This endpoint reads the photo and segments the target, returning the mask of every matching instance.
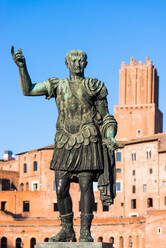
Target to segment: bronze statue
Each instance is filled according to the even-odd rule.
[[[108,205],[112,204],[115,196],[115,169],[114,150],[118,148],[115,138],[117,127],[117,123],[113,116],[109,114],[107,103],[107,91],[104,83],[96,79],[84,77],[84,70],[87,64],[87,57],[86,53],[80,50],[72,50],[66,55],[65,62],[70,71],[70,78],[60,79],[54,77],[40,83],[32,84],[26,65],[25,59],[20,48],[15,54],[12,46],[12,51],[13,60],[19,68],[20,82],[23,94],[26,96],[40,96],[45,95],[47,99],[55,98],[58,110],[58,118],[56,126],[55,147],[50,167],[50,169],[55,170],[55,175],[57,199],[62,228],[58,234],[50,238],[50,242],[66,242],[75,240],[75,233],[73,227],[73,222],[72,201],[69,192],[70,182],[78,182],[80,186],[81,196],[80,202],[81,204],[81,226],[79,242],[94,242],[90,230],[91,224],[93,217],[94,195],[93,190],[93,181],[97,181],[100,194],[103,205]]]

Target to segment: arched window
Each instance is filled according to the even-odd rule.
[[[2,237],[1,240],[1,248],[7,248],[7,238],[6,237]]]
[[[133,246],[132,238],[133,237],[129,236],[128,243],[128,248],[132,248]]]
[[[99,238],[98,236],[97,242],[103,242],[103,237],[101,235]]]
[[[34,248],[36,244],[36,239],[35,238],[31,238],[30,243],[30,248]]]
[[[111,245],[110,247],[113,248],[114,246],[114,237],[111,236],[109,239],[109,241]]]
[[[44,242],[48,242],[49,240],[48,236],[47,238],[44,239]]]
[[[26,191],[30,190],[29,189],[29,183],[27,181],[26,186]]]
[[[120,236],[119,241],[119,248],[124,248],[124,240],[122,236]]]
[[[23,246],[23,244],[21,238],[17,238],[16,241],[16,248],[22,248]]]
[[[24,191],[24,185],[25,184],[21,183],[19,189],[20,191]]]

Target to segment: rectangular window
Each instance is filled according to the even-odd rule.
[[[27,164],[25,162],[23,166],[24,166],[24,173],[27,173]]]
[[[151,159],[151,150],[147,150],[146,153],[147,158],[148,160]]]
[[[149,169],[149,174],[152,174],[153,172],[152,168]]]
[[[132,175],[134,176],[136,174],[135,170],[132,170]]]
[[[11,184],[9,179],[1,179],[1,189],[2,191],[6,191],[10,190]]]
[[[116,152],[116,161],[121,161],[121,152]]]
[[[29,201],[23,201],[23,212],[29,212],[30,210],[30,205]]]
[[[116,182],[116,191],[121,191],[121,182]]]
[[[109,206],[107,206],[103,205],[103,209],[104,213],[105,211],[109,211]]]
[[[147,192],[147,185],[145,184],[143,184],[143,191],[144,193]]]
[[[134,184],[132,187],[132,193],[136,193],[136,186]]]
[[[38,165],[37,161],[34,161],[33,165],[35,165],[33,167],[34,171],[37,171],[38,167]]]
[[[5,209],[6,201],[2,201],[1,204],[1,211],[5,211]]]
[[[153,207],[153,199],[152,198],[148,198],[147,201],[147,206],[148,208]]]
[[[116,171],[117,173],[121,173],[121,168],[117,168]]]
[[[95,202],[93,206],[93,211],[96,212],[97,212],[97,203]]]
[[[136,161],[136,152],[132,152],[132,160],[135,161]]]
[[[136,209],[136,199],[132,199],[131,202],[131,209]]]
[[[56,212],[58,211],[58,206],[57,202],[55,203],[53,203],[53,211]]]
[[[33,191],[37,191],[38,189],[38,183],[33,183]]]

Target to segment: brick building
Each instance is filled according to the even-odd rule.
[[[140,60],[138,64],[132,57],[129,65],[125,65],[123,61],[120,69],[119,88],[119,105],[114,107],[114,114],[118,122],[119,127],[118,134],[118,138],[123,139],[132,139],[141,136],[147,136],[162,132],[162,114],[158,108],[158,99],[159,83],[159,79],[156,69],[150,60],[146,56],[146,62],[144,65]]]
[[[129,66],[122,63],[122,68],[120,71],[120,92],[119,105],[114,107],[114,113],[119,125],[118,138],[119,148],[116,155],[117,194],[114,205],[107,207],[102,206],[96,183],[94,183],[95,198],[94,213],[95,217],[92,224],[92,234],[96,242],[99,238],[105,242],[111,242],[113,247],[124,248],[151,248],[155,247],[166,248],[166,211],[166,134],[162,133],[162,114],[158,108],[158,79],[157,72],[151,61],[146,58],[146,64],[138,63],[132,58]],[[54,175],[53,171],[49,170],[49,166],[52,156],[53,150],[53,146],[48,146],[42,148],[18,154],[17,160],[4,160],[0,162],[0,204],[1,208],[0,215],[0,247],[20,248],[21,247],[32,248],[36,242],[40,242],[47,241],[49,237],[57,232],[60,228],[60,224],[55,189]],[[72,195],[74,212],[74,225],[78,239],[80,224],[79,218],[80,214],[79,207],[80,193],[78,185],[73,183],[70,189]]]

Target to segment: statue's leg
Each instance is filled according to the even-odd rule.
[[[55,177],[56,187],[57,201],[58,205],[58,209],[60,213],[60,215],[65,215],[72,212],[72,202],[71,197],[69,192],[70,184],[70,180],[68,176],[67,175],[61,178],[58,174]]]
[[[91,224],[93,217],[94,196],[93,189],[93,177],[92,173],[88,173],[80,173],[79,178],[79,182],[81,193],[81,200],[80,198],[81,206],[81,223],[80,236],[79,241],[82,242],[92,242],[94,241],[91,235],[90,228],[91,228]]]
[[[75,233],[73,227],[73,218],[72,205],[72,201],[69,193],[70,183],[70,178],[66,175],[62,177],[61,176],[60,177],[61,173],[56,173],[55,182],[56,180],[56,189],[57,197],[58,209],[60,213],[61,225],[62,227],[60,231],[56,235],[51,237],[49,240],[49,242],[65,242],[74,241],[75,239]]]

